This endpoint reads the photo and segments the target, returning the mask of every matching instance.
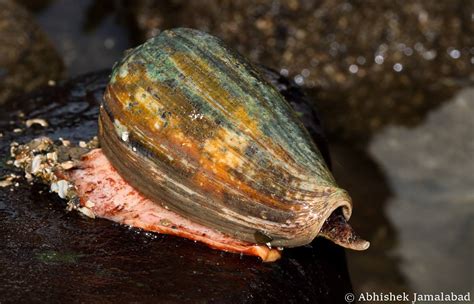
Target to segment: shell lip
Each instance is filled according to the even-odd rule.
[[[321,201],[316,202],[315,205],[324,204],[327,206],[321,210],[314,210],[313,213],[320,213],[312,217],[316,217],[314,224],[309,226],[304,229],[307,232],[293,238],[283,238],[275,239],[270,242],[272,246],[293,247],[303,246],[312,242],[320,233],[324,225],[330,217],[336,210],[341,209],[346,222],[351,217],[352,211],[352,202],[350,197],[345,190],[335,187],[326,187],[322,189],[326,195],[321,198]]]
[[[296,238],[290,239],[278,239],[271,242],[273,246],[294,247],[310,244],[317,236],[323,237],[342,247],[360,251],[370,248],[370,243],[359,236],[350,225],[348,222],[352,213],[352,200],[346,191],[342,189],[334,187],[324,189],[326,193],[330,192],[325,201],[326,207],[313,226],[307,228],[308,233],[302,235]]]

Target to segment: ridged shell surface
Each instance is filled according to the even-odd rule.
[[[324,222],[336,208],[343,207],[344,216],[348,219],[352,209],[350,199],[345,191],[337,187],[317,148],[289,105],[273,86],[266,82],[249,62],[211,35],[191,29],[175,29],[165,31],[133,50],[114,68],[100,112],[100,128],[99,137],[103,150],[119,173],[138,190],[158,203],[196,221],[246,241],[271,244],[277,246],[296,246],[306,244],[316,237]]]

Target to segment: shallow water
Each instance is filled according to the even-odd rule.
[[[386,212],[398,235],[398,244],[391,253],[400,260],[400,270],[414,290],[426,292],[453,291],[461,293],[468,291],[474,292],[473,278],[474,234],[474,118],[474,87],[468,87],[461,90],[450,100],[431,112],[423,123],[412,129],[401,127],[389,127],[375,137],[369,146],[369,152],[385,171],[393,195],[387,202]]]
[[[404,44],[403,50],[392,55],[383,44],[374,48],[386,50],[378,54],[365,49],[363,59],[353,54],[343,57],[341,44],[334,44],[336,35],[330,32],[323,34],[322,44],[328,47],[326,56],[321,56],[319,65],[313,68],[323,72],[310,76],[320,82],[320,87],[307,88],[325,118],[330,137],[334,172],[338,182],[350,192],[354,200],[354,213],[351,221],[360,233],[373,243],[367,252],[347,252],[348,262],[354,288],[357,292],[468,292],[474,293],[473,263],[474,249],[474,174],[474,128],[473,124],[474,106],[472,20],[470,24],[443,24],[436,29],[466,27],[464,36],[451,35],[447,38],[440,35],[439,48],[425,49],[414,41],[394,41],[393,45]],[[120,58],[123,50],[135,44],[129,38],[134,37],[130,25],[115,15],[107,13],[111,6],[94,5],[95,1],[60,0],[51,2],[36,11],[37,21],[49,35],[64,59],[70,76],[109,67]],[[80,253],[74,252],[59,254],[46,247],[44,252],[33,253],[42,261],[60,260],[67,263],[85,258]],[[400,11],[412,9],[419,14],[416,18],[429,20],[430,16],[416,4],[400,7]],[[340,6],[343,13],[347,8],[363,10],[363,6],[349,5],[343,0]],[[391,64],[386,68],[381,64],[369,65],[380,56]],[[460,6],[468,13],[473,4],[460,1]],[[331,14],[321,6],[320,17]],[[357,72],[348,60],[357,60]],[[417,52],[419,47],[420,59],[408,54]],[[314,46],[320,54],[325,52],[325,48]],[[402,63],[402,70],[398,71],[394,63]],[[322,59],[336,64],[321,65]],[[288,67],[274,66],[286,73]],[[396,36],[398,27],[390,25],[395,30],[390,34]],[[446,41],[452,48],[440,47]],[[310,64],[298,58],[299,65]],[[114,238],[125,231],[119,229]],[[407,28],[407,36],[414,39]],[[434,32],[426,30],[427,37]],[[52,232],[45,229],[44,236]],[[114,273],[104,273],[105,278]],[[362,30],[371,31],[365,25]]]
[[[347,181],[347,188],[355,194],[364,189],[365,194],[357,197],[354,218],[355,223],[371,235],[372,246],[368,252],[363,254],[348,252],[348,262],[355,287],[359,292],[386,291],[429,293],[443,292],[473,293],[474,219],[474,121],[474,87],[467,87],[462,89],[442,106],[430,112],[423,123],[413,128],[391,126],[377,134],[368,145],[368,156],[372,163],[372,171],[368,165],[365,170],[378,173],[370,175],[366,171],[361,176],[351,173],[352,178],[358,182]],[[335,162],[341,162],[344,167],[338,170],[349,169],[343,156],[335,153]],[[346,182],[347,177],[340,177]]]

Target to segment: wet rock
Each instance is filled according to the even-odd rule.
[[[132,2],[136,25],[144,37],[154,36],[162,29],[179,26],[192,27],[208,31],[222,38],[254,61],[277,69],[284,75],[289,75],[299,84],[307,88],[317,102],[331,136],[357,142],[364,142],[375,132],[390,124],[416,125],[422,120],[427,112],[447,98],[459,87],[459,83],[473,78],[474,50],[474,25],[472,21],[473,2],[464,0],[431,2],[427,1],[398,2],[394,1],[338,1],[334,0],[318,1],[283,1],[263,0],[253,1],[251,5],[244,1],[156,1],[143,0]]]
[[[473,189],[474,181],[474,119],[474,87],[466,87],[458,92],[453,99],[445,103],[438,109],[430,113],[423,123],[412,129],[401,127],[389,127],[374,138],[369,147],[370,153],[385,171],[393,194],[389,201],[386,213],[398,233],[398,245],[393,248],[392,256],[400,261],[400,269],[414,290],[435,293],[442,289],[461,294],[474,291],[472,272],[473,267],[474,233],[474,193]]]
[[[61,77],[62,69],[62,61],[45,35],[35,23],[32,16],[24,9],[19,5],[9,0],[0,0],[0,105],[8,99],[18,94],[31,91],[39,86],[44,85]]]
[[[318,239],[309,246],[285,250],[282,259],[275,263],[263,263],[256,258],[221,252],[191,241],[170,236],[153,234],[126,228],[105,220],[92,220],[64,210],[64,203],[42,186],[28,184],[21,179],[17,186],[0,187],[0,280],[0,302],[24,302],[30,298],[40,302],[127,302],[206,303],[260,303],[264,302],[313,303],[345,303],[344,294],[351,291],[343,249],[323,239]],[[0,129],[5,130],[0,145],[0,155],[4,156],[0,162],[0,177],[11,173],[12,167],[6,164],[12,140],[23,143],[43,134],[54,139],[65,138],[75,143],[89,139],[97,133],[98,106],[108,79],[108,72],[85,76],[55,87],[47,87],[37,94],[7,103],[0,115]],[[26,128],[20,133],[13,133],[14,129],[33,117],[41,117],[48,121],[48,125],[40,128]],[[293,105],[302,103],[292,85],[285,86],[285,93]],[[317,119],[312,118],[314,134],[321,134],[320,125],[313,124]],[[17,115],[20,108],[24,115]],[[274,80],[280,78],[274,74]],[[305,108],[300,104],[300,110]]]

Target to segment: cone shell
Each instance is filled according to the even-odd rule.
[[[140,192],[168,208],[197,222],[211,227],[245,241],[291,247],[307,244],[317,236],[324,222],[336,208],[341,207],[345,218],[350,218],[352,208],[350,199],[345,191],[338,188],[319,151],[289,105],[274,87],[265,81],[251,64],[238,54],[228,48],[218,39],[205,33],[189,29],[175,29],[166,31],[131,51],[114,69],[100,112],[99,137],[102,148],[118,172]]]

